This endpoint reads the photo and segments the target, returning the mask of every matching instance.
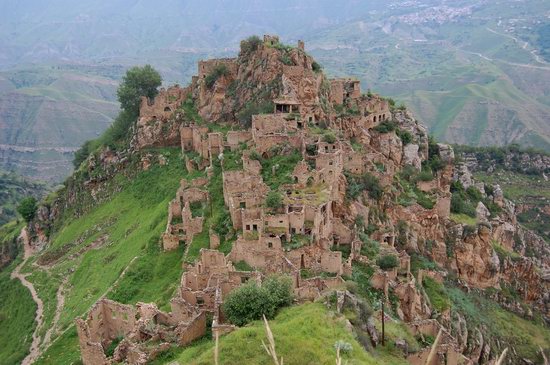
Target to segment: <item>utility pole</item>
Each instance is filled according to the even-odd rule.
[[[385,306],[384,308],[385,302],[385,295],[382,300],[382,306],[381,304],[382,312],[382,316],[381,320],[382,324],[382,341],[381,339],[382,346],[385,346]]]

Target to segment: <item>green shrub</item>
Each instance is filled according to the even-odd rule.
[[[428,195],[419,190],[417,191],[416,192],[417,198],[416,200],[419,205],[426,209],[431,209],[434,207],[435,203]]]
[[[223,305],[223,311],[229,321],[235,325],[242,326],[254,320],[258,320],[264,315],[268,318],[273,318],[279,308],[292,304],[292,284],[289,278],[283,277],[271,277],[266,279],[261,287],[254,282],[249,282],[232,291],[227,297]]]
[[[429,298],[433,308],[437,310],[440,313],[444,311],[450,307],[450,300],[442,284],[427,276],[423,277],[423,286]]]
[[[35,216],[37,208],[37,201],[34,197],[30,196],[23,199],[22,199],[17,208],[18,213],[22,216],[25,221],[28,222],[32,220]]]
[[[228,74],[228,70],[226,65],[222,64],[220,64],[215,67],[210,74],[208,74],[205,78],[205,84],[210,90],[214,85],[215,83],[220,77],[225,76]]]
[[[336,142],[336,136],[331,132],[326,132],[323,136],[323,141],[327,143],[331,143],[332,144]]]
[[[320,72],[322,70],[322,66],[318,63],[315,61],[313,61],[312,64],[312,70],[315,72]]]
[[[423,181],[425,182],[433,180],[434,177],[432,171],[427,169],[423,169],[417,176],[417,178],[419,181]]]
[[[400,138],[402,141],[403,145],[406,145],[412,142],[413,138],[412,134],[409,132],[405,130],[399,129],[397,129],[396,133]]]
[[[266,198],[266,206],[269,208],[275,209],[279,209],[282,205],[282,198],[280,193],[276,191],[272,191],[270,192],[269,192]]]
[[[388,133],[393,131],[396,130],[397,126],[395,122],[389,120],[385,121],[384,121],[377,126],[372,129],[380,133]]]
[[[360,195],[362,191],[367,190],[370,197],[377,200],[381,199],[383,193],[383,189],[377,177],[369,173],[359,176],[354,176],[350,174],[345,173],[348,183],[346,192],[346,196],[351,200],[355,200]]]
[[[366,256],[370,258],[373,258],[377,256],[379,252],[379,242],[372,239],[365,233],[361,232],[359,232],[359,238],[362,242],[361,250],[361,254]]]
[[[123,339],[123,336],[118,336],[113,340],[111,342],[105,351],[105,354],[109,357],[113,356],[116,348]]]
[[[263,282],[262,286],[269,294],[271,303],[276,307],[276,309],[291,305],[293,301],[292,282],[289,276],[270,276]]]
[[[75,169],[78,169],[82,162],[86,160],[90,154],[94,151],[97,146],[95,146],[94,141],[90,140],[88,140],[75,152],[73,160],[73,165]]]
[[[383,270],[389,270],[394,268],[398,266],[399,262],[397,256],[390,254],[379,257],[376,262],[378,266]]]
[[[238,271],[253,271],[254,269],[246,262],[242,260],[234,264],[235,269]]]
[[[248,128],[251,126],[252,118],[253,115],[260,114],[272,113],[274,109],[274,103],[270,100],[265,100],[261,101],[249,102],[236,114],[237,119],[242,126]]]
[[[240,42],[240,49],[241,55],[246,55],[251,53],[257,50],[262,43],[262,41],[258,36],[254,35]]]
[[[414,166],[410,165],[405,165],[401,171],[400,170],[399,176],[401,179],[410,182],[414,182],[416,178],[417,173],[417,169]]]
[[[293,66],[294,64],[294,63],[291,58],[287,53],[283,53],[279,58],[280,61],[284,64],[288,66]]]
[[[471,217],[475,217],[476,215],[475,208],[469,200],[465,196],[465,194],[458,192],[454,192],[451,197],[451,205],[450,209],[452,213],[459,214],[464,214]]]

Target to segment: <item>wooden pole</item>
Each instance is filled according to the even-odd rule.
[[[385,306],[384,308],[385,302],[385,296],[382,300],[382,316],[381,320],[382,324],[382,338],[381,340],[382,346],[385,346]]]
[[[214,353],[215,359],[215,365],[218,365],[219,363],[219,334],[217,330],[215,333],[215,355]]]

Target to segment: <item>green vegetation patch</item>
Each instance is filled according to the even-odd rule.
[[[445,310],[449,309],[451,304],[444,287],[442,284],[427,276],[423,277],[423,286],[429,298],[433,308],[435,309],[440,313],[444,312]]]
[[[476,327],[483,326],[484,336],[496,353],[500,353],[505,347],[512,346],[517,355],[512,362],[517,363],[522,357],[529,359],[535,363],[543,363],[539,347],[546,351],[550,350],[550,330],[538,320],[529,321],[501,308],[498,304],[485,298],[475,291],[466,293],[458,288],[447,287],[446,291],[452,303],[453,310],[460,312],[465,318],[470,330]]]
[[[17,261],[0,271],[0,344],[0,364],[5,365],[20,363],[29,351],[32,340],[32,334],[36,325],[34,319],[36,307],[29,290],[21,284],[20,280],[14,279],[10,279],[10,274],[18,263]]]
[[[291,175],[298,162],[302,160],[302,155],[298,150],[294,150],[287,154],[276,154],[270,158],[263,158],[260,160],[262,167],[262,172],[261,172],[264,182],[273,190],[278,190],[281,185],[293,183]]]
[[[173,198],[182,177],[196,177],[195,173],[187,175],[182,166],[179,148],[151,150],[167,156],[168,164],[164,166],[155,164],[147,171],[141,171],[130,179],[121,172],[115,179],[120,185],[120,189],[114,189],[110,200],[94,207],[81,217],[66,219],[52,237],[52,244],[43,254],[67,247],[48,271],[32,266],[32,274],[29,278],[37,288],[39,294],[44,303],[44,328],[50,328],[55,310],[57,289],[63,278],[67,277],[65,303],[58,326],[62,332],[73,325],[74,318],[85,314],[101,295],[132,304],[138,301],[155,302],[159,307],[166,308],[181,276],[181,258],[183,248],[169,253],[160,252],[159,239],[166,226],[168,202]],[[78,344],[72,337],[63,335],[44,353],[44,359],[55,359],[63,353],[74,361],[78,360]]]
[[[335,363],[336,355],[334,344],[338,341],[343,341],[351,344],[352,350],[343,354],[343,359],[348,365],[363,364],[379,364],[376,355],[368,354],[359,344],[345,327],[344,322],[330,315],[326,307],[320,303],[314,303],[284,309],[269,323],[274,336],[278,356],[283,358],[286,365],[306,365],[329,364]],[[264,324],[260,321],[256,321],[225,336],[221,337],[219,347],[219,365],[242,364],[249,364],[268,365],[272,364],[272,360],[262,347],[261,341],[267,342]],[[174,357],[180,364],[200,365],[213,364],[214,341],[203,340],[185,349]]]

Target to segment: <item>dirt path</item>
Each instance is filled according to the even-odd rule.
[[[35,315],[36,327],[33,333],[32,338],[33,338],[29,353],[22,362],[22,365],[28,365],[33,363],[40,354],[39,346],[41,341],[41,339],[38,333],[43,323],[43,310],[44,306],[42,301],[38,295],[36,290],[32,283],[25,278],[30,274],[22,274],[20,271],[25,264],[33,252],[28,244],[27,234],[25,229],[23,229],[20,236],[24,243],[24,259],[13,271],[10,276],[11,278],[20,280],[23,285],[28,288],[31,293],[32,298],[37,306]]]
[[[57,303],[54,317],[51,325],[44,337],[42,344],[42,348],[47,348],[51,342],[51,338],[54,333],[57,329],[57,325],[59,321],[64,305],[65,299],[64,290],[65,292],[65,286],[67,285],[69,277],[67,275],[60,284],[58,290],[56,294]],[[39,353],[40,356],[40,350]]]

